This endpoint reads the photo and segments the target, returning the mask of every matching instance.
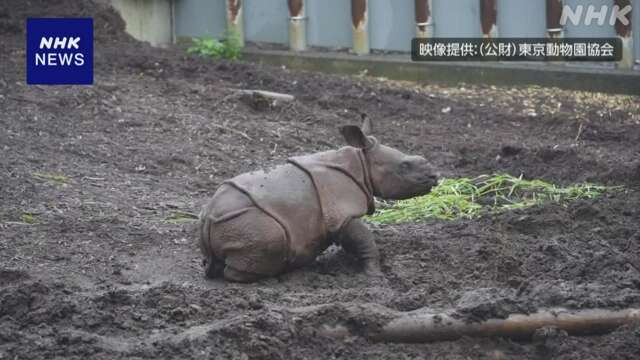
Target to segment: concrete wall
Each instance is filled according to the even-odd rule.
[[[149,42],[152,46],[166,46],[171,44],[173,35],[172,22],[171,0],[112,0],[112,4],[120,13],[126,23],[126,31],[138,40]]]
[[[225,0],[112,0],[114,5],[121,13],[127,24],[127,31],[140,40],[148,41],[154,45],[166,45],[172,41],[172,25],[177,37],[223,36],[226,25]],[[369,39],[371,49],[402,51],[410,51],[410,39],[415,36],[414,0],[369,0]],[[352,44],[351,0],[305,0],[308,45],[312,47],[341,48],[350,48]],[[287,0],[243,0],[244,33],[246,41],[288,44],[288,17]],[[497,0],[497,19],[498,37],[546,37],[546,0]],[[432,0],[432,11],[435,37],[481,37],[480,0]],[[615,29],[607,20],[602,27],[593,22],[590,27],[583,23],[576,25],[569,23],[565,26],[565,37],[615,37]],[[633,56],[640,61],[640,0],[633,0]],[[563,0],[566,6],[584,5],[586,10],[589,5],[593,5],[599,10],[602,5],[613,6],[613,0]]]
[[[340,0],[306,0],[307,9],[306,14],[308,18],[307,30],[308,42],[309,46],[315,46],[335,48],[349,48],[352,44],[352,27],[350,1]]]
[[[369,0],[369,19],[370,47],[373,49],[379,49],[401,51],[411,51],[411,46],[410,39],[415,37],[415,21],[414,0]]]
[[[224,34],[226,25],[225,0],[174,0],[175,14],[175,32],[177,37],[203,37],[208,36],[218,38],[222,38]]]
[[[433,0],[434,37],[453,37],[462,38],[477,37],[481,36],[480,9],[480,4],[478,0]]]
[[[497,0],[497,18],[498,36],[503,37],[536,37],[541,38],[546,37],[546,5],[544,0]]]
[[[287,2],[282,0],[243,0],[244,23],[245,37],[246,41],[277,43],[288,44],[288,11]]]

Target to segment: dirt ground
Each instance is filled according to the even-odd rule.
[[[472,320],[549,307],[586,308],[640,308],[640,97],[613,96],[537,88],[456,87],[424,86],[363,77],[343,77],[189,57],[180,49],[160,50],[135,41],[124,33],[122,20],[111,10],[88,1],[4,1],[0,6],[0,359],[90,358],[95,359],[133,358],[406,359],[637,359],[640,349],[640,326],[627,326],[601,336],[573,337],[560,333],[536,340],[472,339],[421,345],[373,343],[357,336],[335,341],[318,332],[319,324],[345,324],[357,333],[371,324],[347,314],[345,305],[374,304],[402,311],[426,308],[437,310],[452,309]],[[339,249],[331,248],[310,267],[251,285],[204,280],[193,225],[171,220],[176,211],[196,213],[222,180],[242,172],[283,162],[287,157],[342,146],[336,127],[357,122],[362,111],[375,120],[378,139],[401,150],[426,156],[447,176],[473,176],[501,171],[566,184],[586,181],[626,187],[623,192],[565,206],[549,205],[471,220],[427,222],[374,228],[383,257],[384,282],[362,276],[358,265]],[[95,26],[95,86],[25,86],[23,21],[27,16],[94,16]],[[255,89],[292,93],[298,100],[291,104],[266,104],[238,96],[234,89]],[[302,316],[290,309],[327,303],[325,311]]]

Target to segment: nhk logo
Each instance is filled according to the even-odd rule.
[[[624,26],[628,26],[630,23],[630,15],[632,11],[632,6],[630,5],[623,7],[616,5],[612,7],[603,4],[599,9],[594,5],[584,6],[586,5],[581,5],[573,6],[565,5],[562,12],[560,24],[565,26],[569,20],[575,27],[582,23],[587,26],[590,26],[595,19],[597,22],[598,26],[603,26],[607,22],[610,26],[614,26],[616,21],[620,21]]]
[[[26,54],[27,74],[27,84],[93,84],[93,22],[91,18],[28,18],[27,23],[27,50]]]
[[[41,52],[35,54],[36,58],[36,66],[54,66],[59,65],[64,66],[68,66],[72,64],[76,66],[84,66],[84,54],[78,52],[78,53],[43,52],[44,49],[56,49],[79,50],[80,48],[78,44],[81,38],[79,37],[70,38],[64,37],[60,38],[56,36],[55,41],[53,37],[46,38],[44,36],[41,40],[39,48]]]

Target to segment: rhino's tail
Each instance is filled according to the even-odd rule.
[[[200,225],[199,229],[200,235],[200,240],[199,242],[201,251],[204,257],[203,259],[203,263],[205,274],[208,278],[222,277],[224,269],[224,262],[215,256],[210,246],[211,242],[211,221],[205,214],[204,209],[200,214],[199,218]]]

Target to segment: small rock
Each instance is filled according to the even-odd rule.
[[[260,309],[264,306],[261,300],[256,296],[251,296],[248,302],[249,307],[254,310],[258,310]]]

